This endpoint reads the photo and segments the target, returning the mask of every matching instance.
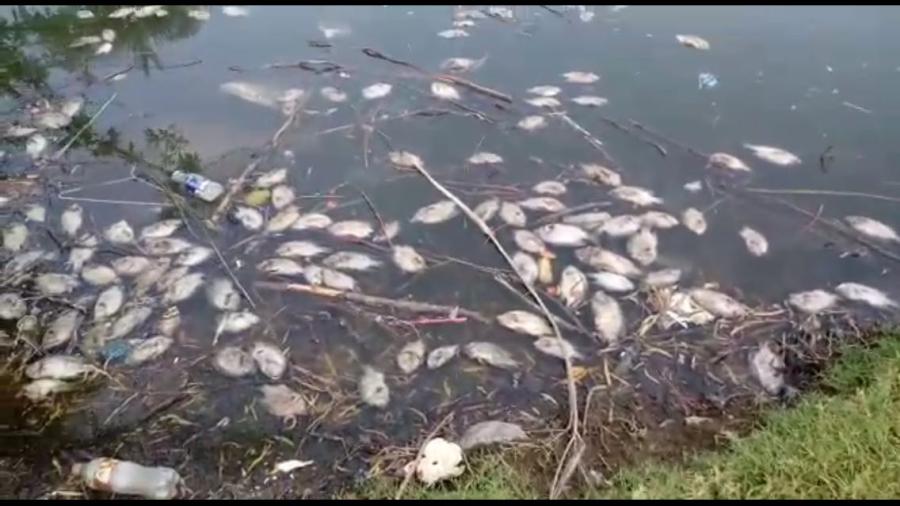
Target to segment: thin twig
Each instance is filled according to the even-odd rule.
[[[251,307],[255,309],[255,303],[240,281],[233,272],[209,233],[208,229],[204,226],[202,228],[207,241],[216,254],[218,259],[228,275],[237,286]]]
[[[70,140],[58,151],[53,155],[53,160],[59,160],[84,131],[86,131],[115,99],[118,96],[116,91],[112,95],[89,120],[86,124],[82,126]]]
[[[835,196],[854,197],[867,198],[895,202],[900,202],[900,198],[862,192],[846,191],[819,190],[803,189],[774,189],[749,187],[744,189],[750,193],[773,194],[796,195],[818,195]]]
[[[239,191],[248,175],[261,163],[262,159],[260,158],[250,163],[236,181],[234,181],[225,196],[224,196],[209,220],[214,223],[220,218],[222,213],[226,210],[234,196]]]
[[[380,214],[376,208],[371,200],[364,191],[360,190],[360,193],[366,202],[368,206],[377,220],[384,236],[390,248],[393,248],[393,244],[384,222]]]

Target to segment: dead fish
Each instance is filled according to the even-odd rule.
[[[249,207],[241,206],[236,206],[232,214],[233,218],[237,220],[246,230],[255,231],[261,229],[264,223],[264,216],[257,210]]]
[[[92,366],[88,364],[80,357],[67,355],[50,355],[29,365],[25,369],[26,376],[31,379],[43,379],[70,380],[80,378],[94,370]]]
[[[104,232],[104,237],[110,242],[119,244],[130,243],[134,241],[135,237],[133,230],[125,220],[120,220],[107,228]]]
[[[64,233],[70,237],[75,237],[83,222],[83,208],[78,204],[71,204],[65,209],[61,215],[61,226]]]
[[[117,339],[128,335],[140,326],[149,318],[152,313],[152,309],[150,306],[141,304],[129,308],[114,322],[107,339],[112,340]]]
[[[529,93],[545,97],[553,97],[559,94],[562,91],[559,87],[547,85],[542,85],[540,86],[536,86],[528,89],[528,94]]]
[[[429,353],[426,362],[427,369],[436,369],[442,366],[459,354],[459,345],[450,345],[437,348],[433,350]]]
[[[266,231],[272,233],[282,232],[292,226],[300,216],[299,210],[295,205],[290,205],[281,210],[270,219],[266,226]]]
[[[629,259],[614,252],[597,247],[589,246],[575,250],[575,255],[578,260],[598,270],[603,270],[619,274],[624,276],[633,278],[641,276],[641,270]]]
[[[388,153],[388,158],[391,163],[401,168],[411,168],[424,167],[424,164],[421,158],[416,154],[406,151],[392,151]]]
[[[191,246],[188,250],[180,254],[175,260],[175,265],[182,266],[188,266],[188,267],[200,265],[211,257],[214,253],[214,249],[203,246]]]
[[[319,213],[310,213],[306,214],[302,214],[294,223],[291,228],[294,230],[319,229],[324,229],[332,225],[333,222],[331,218],[326,215]]]
[[[770,146],[749,144],[744,144],[744,147],[752,151],[754,155],[763,160],[776,165],[785,166],[800,165],[801,159],[792,153],[780,148]]]
[[[703,182],[699,180],[695,181],[689,182],[682,186],[686,190],[692,193],[695,193],[701,191],[703,187]]]
[[[108,14],[108,17],[112,19],[118,19],[123,18],[134,15],[137,9],[134,7],[121,7]]]
[[[639,217],[641,219],[642,225],[649,228],[668,229],[672,228],[678,225],[679,223],[678,219],[668,213],[657,211],[648,211]]]
[[[497,316],[497,320],[500,325],[512,331],[538,337],[546,335],[554,335],[553,329],[545,318],[526,311],[518,310],[512,310]]]
[[[23,224],[19,223],[15,223],[5,228],[4,228],[2,236],[4,249],[14,252],[20,251],[26,242],[28,235],[28,228]]]
[[[752,170],[743,161],[732,155],[720,152],[711,154],[708,159],[707,168],[712,167],[729,170],[750,172]]]
[[[900,237],[893,228],[879,221],[863,216],[845,216],[845,220],[852,228],[865,235],[877,239],[887,241],[896,241],[900,242]]]
[[[321,88],[320,93],[321,95],[328,100],[335,103],[341,103],[346,101],[348,97],[347,94],[341,91],[336,88],[329,86]]]
[[[124,276],[134,276],[146,270],[151,265],[151,261],[145,257],[135,256],[124,256],[112,260],[110,264],[117,275]]]
[[[751,368],[754,375],[763,387],[769,394],[778,395],[783,389],[785,382],[783,372],[785,365],[783,359],[772,350],[770,344],[766,341],[751,358]]]
[[[4,136],[10,138],[17,138],[26,137],[38,131],[37,129],[32,127],[27,127],[15,125],[11,125],[5,132]]]
[[[272,190],[271,199],[273,207],[279,210],[284,208],[295,200],[295,194],[293,189],[286,185],[277,185]]]
[[[522,208],[532,210],[550,212],[552,213],[559,212],[566,209],[566,207],[562,202],[552,197],[533,197],[518,202],[517,204]]]
[[[624,201],[629,202],[638,206],[660,205],[663,201],[657,197],[649,190],[643,188],[632,186],[619,186],[609,192],[611,196]]]
[[[592,281],[593,281],[605,291],[619,293],[629,292],[635,289],[635,285],[625,276],[615,273],[607,271],[602,271],[600,272],[587,274]]]
[[[598,233],[603,233],[611,237],[624,237],[632,235],[638,232],[642,227],[642,221],[638,216],[626,214],[612,217],[605,222],[598,229]]]
[[[229,278],[221,277],[216,277],[206,286],[206,292],[208,300],[212,306],[223,311],[236,311],[240,305],[241,297]]]
[[[301,394],[282,384],[275,385],[264,385],[259,388],[263,396],[262,404],[269,413],[274,416],[280,418],[289,423],[298,416],[305,416],[308,412],[308,407],[306,401]]]
[[[119,311],[124,303],[125,297],[125,292],[121,285],[114,285],[109,287],[99,294],[95,303],[93,312],[94,316],[94,321],[102,321],[108,319]]]
[[[63,102],[60,106],[60,112],[71,118],[80,112],[84,104],[84,99],[80,97],[74,97],[76,98],[69,99]]]
[[[71,291],[78,285],[77,279],[69,275],[56,273],[45,273],[35,277],[35,283],[38,289],[42,294],[50,296],[62,295]]]
[[[691,207],[684,210],[682,217],[682,221],[685,227],[692,232],[698,235],[704,234],[707,228],[707,224],[703,212]]]
[[[68,48],[75,48],[99,44],[103,41],[101,37],[94,35],[88,36],[82,36],[76,39],[71,43],[69,44]]]
[[[376,243],[386,242],[395,238],[398,234],[400,230],[400,223],[396,219],[383,224],[382,230],[372,238],[372,241]]]
[[[351,30],[347,27],[326,27],[319,23],[318,28],[323,34],[326,39],[331,39],[337,37],[345,36],[350,34]]]
[[[493,343],[481,341],[475,341],[469,343],[464,346],[463,351],[469,358],[477,362],[503,369],[515,369],[520,365],[507,350]]]
[[[171,264],[171,258],[159,258],[151,262],[136,278],[134,284],[136,295],[142,295],[148,291],[152,286],[156,285],[167,272]]]
[[[574,104],[590,107],[602,107],[608,103],[608,99],[597,96],[583,95],[572,98],[571,100]]]
[[[214,357],[213,362],[214,367],[221,373],[227,376],[235,378],[246,376],[255,373],[257,368],[256,364],[250,355],[239,348],[235,346],[227,346],[218,351]]]
[[[362,253],[346,251],[341,251],[332,254],[322,260],[322,264],[335,269],[359,271],[366,271],[372,268],[381,266],[382,262]]]
[[[271,258],[263,261],[257,264],[256,268],[260,271],[268,274],[286,276],[292,276],[299,275],[304,273],[304,267],[292,260],[284,258]]]
[[[578,226],[561,223],[553,223],[542,226],[535,230],[536,235],[547,243],[557,246],[570,247],[579,247],[584,245],[590,238],[587,232]]]
[[[177,254],[182,252],[193,245],[185,239],[168,237],[169,238],[152,238],[143,240],[141,244],[142,249],[151,255],[156,256],[161,256]]]
[[[474,214],[479,217],[482,221],[486,222],[492,219],[500,209],[500,201],[496,198],[491,198],[477,205],[473,210]]]
[[[217,320],[217,327],[216,334],[220,334],[224,332],[231,333],[237,333],[242,332],[257,324],[261,321],[259,317],[253,313],[248,311],[242,311],[238,312],[230,312],[222,314]]]
[[[426,350],[424,341],[419,340],[409,343],[403,347],[397,356],[397,363],[400,370],[406,374],[410,374],[420,367],[424,359]]]
[[[538,279],[539,271],[539,266],[533,257],[521,251],[517,251],[512,257],[513,266],[519,275],[527,284],[532,285]]]
[[[790,294],[788,301],[790,305],[802,312],[809,314],[816,314],[829,309],[835,305],[838,301],[838,297],[832,293],[819,289]]]
[[[583,163],[581,166],[582,170],[586,176],[592,180],[604,185],[609,186],[617,187],[621,185],[621,175],[615,171],[599,164],[587,163]]]
[[[25,315],[27,310],[27,306],[23,299],[18,294],[12,293],[5,293],[0,296],[0,319],[9,320],[18,319]]]
[[[568,224],[575,225],[580,227],[587,231],[591,231],[598,228],[611,218],[610,212],[589,212],[588,213],[584,213],[566,216],[562,218],[562,222]]]
[[[178,219],[166,219],[145,227],[140,231],[140,239],[169,237],[182,226],[182,220]]]
[[[24,215],[27,221],[33,221],[43,223],[46,218],[46,208],[43,206],[35,204],[30,204],[25,208]]]
[[[702,50],[710,50],[710,45],[708,41],[698,36],[694,35],[676,35],[676,40],[683,46],[695,49]]]
[[[558,181],[547,180],[549,181],[543,181],[536,184],[531,189],[536,193],[554,196],[559,196],[565,194],[567,190],[566,185]]]
[[[45,378],[32,381],[22,387],[22,394],[29,400],[33,402],[38,402],[43,400],[53,394],[71,391],[77,387],[75,383],[54,379]]]
[[[328,232],[337,237],[353,239],[364,239],[370,236],[374,231],[372,225],[365,221],[353,220],[349,220],[345,221],[337,222],[328,227]]]
[[[749,313],[749,308],[727,295],[723,293],[708,289],[700,288],[695,288],[690,291],[690,296],[704,309],[715,315],[726,318],[738,318],[744,316]]]
[[[81,323],[82,319],[82,314],[77,310],[71,309],[63,312],[52,321],[43,336],[41,344],[42,349],[47,350],[54,348],[68,342],[74,337],[76,330]]]
[[[562,73],[562,77],[569,83],[582,84],[590,84],[595,82],[599,80],[599,76],[591,72],[573,71]]]
[[[156,324],[155,330],[160,334],[168,336],[172,336],[180,325],[181,321],[180,315],[180,311],[177,306],[171,306],[165,310]]]
[[[259,341],[254,344],[250,353],[257,365],[260,371],[271,380],[279,380],[287,369],[287,359],[284,354],[279,348],[272,344]]]
[[[535,98],[526,99],[525,102],[535,107],[551,108],[560,107],[562,103],[557,99],[553,97],[533,97]]]
[[[547,251],[546,246],[542,240],[537,235],[530,231],[522,229],[514,231],[513,238],[518,247],[526,252],[540,255]]]
[[[451,85],[441,82],[433,82],[431,85],[431,93],[436,97],[443,100],[460,100],[461,96],[457,90]]]
[[[174,282],[164,295],[162,300],[164,304],[169,305],[186,300],[192,296],[196,291],[205,282],[205,275],[202,273],[190,273]]]
[[[200,21],[205,21],[209,20],[211,16],[209,12],[205,10],[197,9],[192,9],[187,11],[187,16],[193,19]]]
[[[545,336],[538,339],[533,343],[537,350],[545,354],[564,360],[567,355],[570,360],[583,360],[584,356],[567,340],[554,337],[549,337]]]
[[[435,224],[445,222],[459,214],[459,209],[453,201],[449,200],[443,200],[421,208],[413,215],[410,222],[419,222],[425,224]]]
[[[442,38],[449,39],[467,37],[469,36],[469,33],[463,29],[455,28],[441,31],[436,34]]]
[[[651,272],[646,275],[643,281],[644,287],[661,288],[677,284],[679,282],[682,272],[681,270],[673,268],[669,268]]]
[[[362,91],[363,98],[367,100],[372,100],[385,97],[390,93],[392,89],[392,85],[385,83],[377,83],[364,88]]]
[[[279,108],[278,99],[278,92],[270,88],[258,84],[239,81],[234,81],[221,84],[219,88],[221,92],[231,95],[253,104],[274,109]]]
[[[36,125],[42,128],[52,130],[62,128],[69,125],[72,118],[60,112],[54,111],[49,111],[40,114],[35,119]]]
[[[493,421],[479,422],[466,429],[459,441],[459,445],[463,450],[467,450],[482,446],[507,443],[528,439],[528,436],[520,426],[512,423]]]
[[[766,254],[768,250],[768,243],[765,237],[757,231],[749,227],[745,226],[739,231],[739,236],[743,239],[749,252],[755,256],[762,256]]]
[[[897,303],[880,290],[869,286],[853,282],[845,282],[838,285],[835,290],[838,294],[847,299],[854,301],[863,302],[877,308],[897,307]]]
[[[15,275],[30,269],[43,260],[51,260],[55,257],[55,253],[48,253],[42,250],[30,250],[17,255],[7,262],[3,269],[4,274],[9,275]]]
[[[125,359],[125,364],[132,366],[141,364],[155,359],[163,355],[171,346],[174,342],[172,338],[162,335],[158,335],[138,342]]]
[[[499,155],[489,152],[477,152],[468,158],[468,164],[476,165],[499,164],[503,162],[503,158]]]
[[[500,205],[499,214],[502,220],[507,224],[514,227],[524,227],[527,222],[527,218],[521,207],[514,203],[508,202],[502,202]]]
[[[358,386],[361,398],[363,402],[369,405],[384,409],[387,405],[390,398],[390,392],[384,378],[384,374],[369,366],[363,366],[363,373],[360,378]]]
[[[283,243],[275,250],[275,254],[280,257],[294,257],[311,258],[321,254],[327,253],[332,251],[328,248],[320,246],[310,241],[299,240],[297,241],[290,241]]]
[[[647,266],[653,263],[657,259],[658,239],[655,233],[648,228],[642,228],[639,232],[631,236],[628,241],[626,246],[629,256],[643,266]]]
[[[601,291],[597,291],[591,299],[591,307],[594,317],[594,324],[599,334],[609,345],[615,345],[625,332],[625,319],[620,306],[616,300]]]
[[[26,142],[26,153],[33,158],[38,158],[44,151],[49,144],[49,141],[42,134],[33,134]]]
[[[356,281],[350,276],[339,271],[333,269],[321,267],[322,280],[322,284],[327,287],[338,290],[347,291],[357,291],[357,286]]]
[[[452,57],[444,60],[440,65],[440,69],[449,72],[467,72],[477,70],[486,61],[487,57],[484,57],[477,60],[469,58],[459,57]],[[468,21],[472,24],[467,26],[474,26],[474,22]],[[461,28],[464,26],[457,26],[454,24],[457,28]]]
[[[530,115],[523,118],[517,123],[517,127],[523,130],[528,131],[534,131],[543,128],[547,126],[547,121],[543,116],[539,115]]]
[[[278,168],[259,175],[255,180],[252,187],[259,188],[270,188],[283,183],[287,178],[288,172],[288,168]]]
[[[411,273],[421,272],[427,265],[425,260],[413,247],[405,245],[395,245],[392,250],[392,258],[396,266],[404,272]]]
[[[324,280],[324,275],[322,267],[312,264],[308,264],[303,269],[303,275],[309,284],[315,286],[319,286],[323,284]]]
[[[538,281],[549,286],[553,281],[553,277],[552,260],[550,256],[545,254],[539,257],[538,264]]]
[[[170,270],[163,275],[159,276],[155,283],[158,291],[165,291],[169,289],[179,280],[188,275],[190,268],[186,266],[180,266]]]
[[[558,289],[560,297],[567,307],[572,308],[579,306],[586,298],[588,286],[588,280],[584,273],[575,266],[569,265],[562,271]]]

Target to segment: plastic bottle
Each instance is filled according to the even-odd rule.
[[[197,197],[207,202],[212,202],[219,198],[224,191],[224,187],[219,183],[199,174],[192,173],[178,170],[172,173],[171,178],[174,182],[181,184],[185,189],[189,195]]]
[[[138,495],[148,499],[162,500],[175,498],[177,491],[177,486],[181,481],[181,477],[174,469],[165,467],[146,467],[132,462],[106,458],[97,458],[87,463],[77,463],[73,465],[72,472],[81,478],[88,487],[97,490],[129,495]]]

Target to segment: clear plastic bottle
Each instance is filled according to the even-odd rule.
[[[207,202],[212,202],[219,198],[224,192],[224,187],[219,183],[199,174],[192,173],[178,170],[172,173],[171,177],[172,181],[181,184],[189,195],[197,197]]]
[[[137,495],[149,499],[161,500],[174,498],[177,493],[177,486],[181,481],[181,477],[174,469],[166,467],[146,467],[132,462],[106,458],[97,458],[87,463],[77,463],[73,465],[72,472],[81,478],[86,485],[92,489],[128,495]]]

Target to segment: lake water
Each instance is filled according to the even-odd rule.
[[[25,154],[25,139],[3,139],[0,169],[11,178],[39,174],[40,197],[11,199],[3,213],[4,223],[23,222],[22,206],[35,200],[48,208],[45,224],[29,222],[28,248],[60,249],[60,260],[41,269],[64,273],[69,244],[58,244],[60,212],[75,201],[85,208],[85,229],[98,233],[123,218],[136,231],[163,218],[181,217],[160,192],[141,180],[114,182],[133,173],[161,178],[180,164],[227,185],[255,160],[259,173],[285,166],[301,212],[325,212],[334,220],[361,219],[378,226],[364,194],[384,220],[402,224],[394,243],[410,244],[433,260],[425,272],[410,276],[395,268],[383,247],[339,241],[320,231],[254,234],[227,217],[208,234],[248,293],[263,323],[212,344],[218,313],[200,292],[178,305],[183,319],[173,346],[162,357],[134,369],[112,362],[103,377],[53,403],[32,404],[16,397],[22,375],[4,381],[2,427],[18,442],[2,452],[43,480],[19,478],[7,487],[9,496],[35,497],[74,488],[54,473],[50,458],[70,461],[104,454],[178,468],[197,497],[326,495],[372,468],[382,457],[411,456],[410,446],[453,411],[448,436],[484,419],[505,419],[536,430],[566,414],[562,361],[536,351],[526,336],[474,321],[416,322],[421,315],[258,288],[256,266],[286,240],[309,239],[329,248],[370,253],[385,264],[355,277],[363,294],[467,308],[492,318],[510,309],[532,310],[485,271],[509,268],[473,223],[462,216],[431,226],[408,221],[417,209],[445,198],[420,176],[391,166],[387,153],[401,149],[420,155],[431,174],[472,207],[492,196],[515,202],[531,196],[534,183],[555,179],[568,183],[561,201],[570,207],[596,202],[612,215],[661,210],[678,217],[689,206],[705,211],[709,229],[700,236],[681,226],[659,231],[659,257],[648,269],[679,268],[684,289],[711,283],[754,309],[755,318],[680,332],[642,326],[654,312],[646,292],[620,294],[629,332],[614,346],[575,331],[562,332],[584,357],[581,393],[616,376],[655,411],[656,423],[690,416],[685,397],[723,407],[734,397],[760,395],[746,359],[764,339],[782,343],[806,318],[784,311],[790,293],[857,282],[900,298],[892,255],[900,255],[898,244],[835,231],[832,221],[859,214],[897,227],[900,94],[900,38],[893,35],[900,13],[895,7],[702,6],[513,7],[474,17],[450,6],[246,7],[245,16],[227,16],[220,7],[192,8],[210,14],[208,21],[190,17],[188,7],[167,7],[164,16],[108,18],[117,6],[92,7],[93,18],[79,19],[76,6],[41,8],[3,6],[3,125],[27,123],[24,105],[82,96],[87,103],[74,125],[82,125],[115,93],[115,99],[59,162],[49,158],[77,132],[77,127],[43,132],[51,146],[36,160]],[[285,348],[290,366],[282,381],[305,396],[311,412],[289,428],[260,405],[261,374],[231,380],[212,369],[210,356],[223,345],[250,346],[259,339]],[[402,346],[419,338],[431,349],[482,340],[502,345],[521,365],[512,372],[457,357],[439,369],[402,373],[395,359]],[[456,104],[432,97],[429,77],[451,56],[485,60],[462,78],[513,98],[509,104],[460,85]],[[601,163],[620,172],[624,184],[651,189],[664,203],[643,209],[610,197],[609,188],[583,181],[581,163]],[[293,123],[276,107],[260,106],[223,91],[222,84],[239,81],[275,92],[303,89],[302,111]],[[356,384],[365,364],[385,372],[392,399],[385,410],[360,404]],[[844,300],[818,324],[852,316],[867,321],[894,321],[896,314]],[[745,143],[783,147],[803,160],[787,168],[756,158]],[[750,173],[725,173],[706,167],[705,154],[729,152],[753,168]],[[770,246],[764,256],[752,256],[737,231],[746,225],[764,234]],[[558,86],[560,106],[542,109],[526,102],[537,85]],[[294,472],[295,479],[267,476],[274,462],[290,458],[315,461],[312,467]],[[41,299],[25,284],[42,326],[62,309],[55,302]],[[100,40],[72,49],[78,37],[99,35],[105,28],[116,31],[110,52],[97,55]],[[552,247],[554,281],[569,263],[588,271],[567,248]],[[548,305],[566,321],[593,328],[589,304],[569,316],[548,296]],[[200,231],[213,206],[190,200],[192,231]],[[487,167],[466,162],[477,151],[497,153],[504,162]],[[545,115],[547,127],[529,132],[515,126],[524,116]],[[102,246],[91,261],[104,263],[134,249]],[[393,85],[387,96],[367,101],[361,89],[379,82]],[[682,46],[677,34],[696,34],[710,42],[707,51]],[[215,256],[191,271],[224,277],[222,263]],[[600,79],[588,84],[570,83],[561,75],[571,71],[596,73]],[[130,338],[145,338],[165,308],[156,297],[153,317]],[[491,221],[508,250],[515,251],[511,227]],[[585,107],[570,100],[583,94],[608,99],[602,107]],[[320,92],[327,85],[347,93],[346,102],[330,102]],[[626,255],[626,239],[601,238],[603,247]],[[463,18],[467,37],[439,37]],[[572,123],[602,141],[605,154],[591,145]],[[17,361],[30,356],[20,344],[5,348]],[[100,291],[82,283],[69,300]],[[698,86],[701,72],[718,78],[714,87]],[[198,244],[207,240],[182,229],[175,234]],[[526,211],[530,224],[549,213]],[[396,63],[366,55],[368,47]],[[683,185],[703,180],[699,193]]]

